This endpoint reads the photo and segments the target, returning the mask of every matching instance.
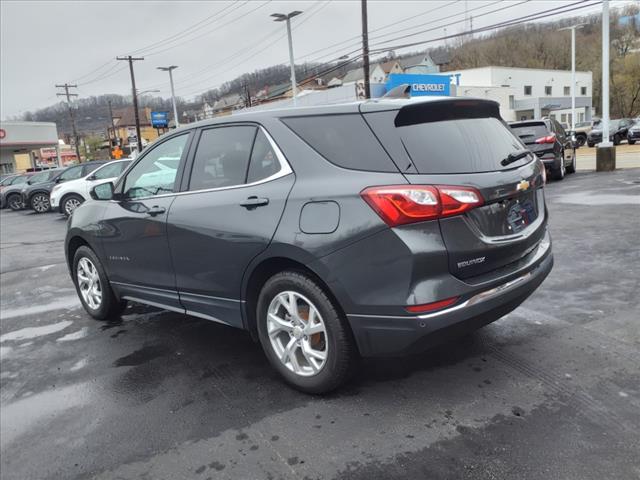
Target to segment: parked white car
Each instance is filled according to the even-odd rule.
[[[57,209],[67,217],[82,203],[90,198],[90,190],[97,185],[109,182],[114,182],[130,163],[132,159],[124,159],[110,162],[98,167],[86,176],[59,184],[53,187],[50,196],[51,209]]]

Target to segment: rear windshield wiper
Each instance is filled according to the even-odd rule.
[[[530,154],[530,150],[520,150],[510,154],[504,159],[500,162],[502,166],[506,166],[519,160],[529,155]]]

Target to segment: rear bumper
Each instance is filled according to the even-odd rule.
[[[550,241],[547,236],[527,266],[519,269],[517,273],[474,292],[451,307],[432,313],[414,316],[387,316],[348,314],[347,316],[362,356],[393,356],[417,353],[451,338],[477,329],[500,318],[515,309],[532,293],[536,290],[552,269],[553,261]]]

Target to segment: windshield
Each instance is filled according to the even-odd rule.
[[[44,182],[48,180],[54,176],[57,172],[54,170],[46,170],[35,174],[29,179],[29,183],[31,184],[35,184]]]

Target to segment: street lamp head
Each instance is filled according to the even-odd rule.
[[[297,11],[297,10],[291,12],[287,14],[278,13],[274,13],[269,16],[274,17],[274,21],[279,22],[285,21],[287,20],[303,13],[302,11]]]
[[[178,68],[178,66],[172,65],[171,66],[165,67],[155,67],[158,69],[162,71],[170,71],[176,68]]]

